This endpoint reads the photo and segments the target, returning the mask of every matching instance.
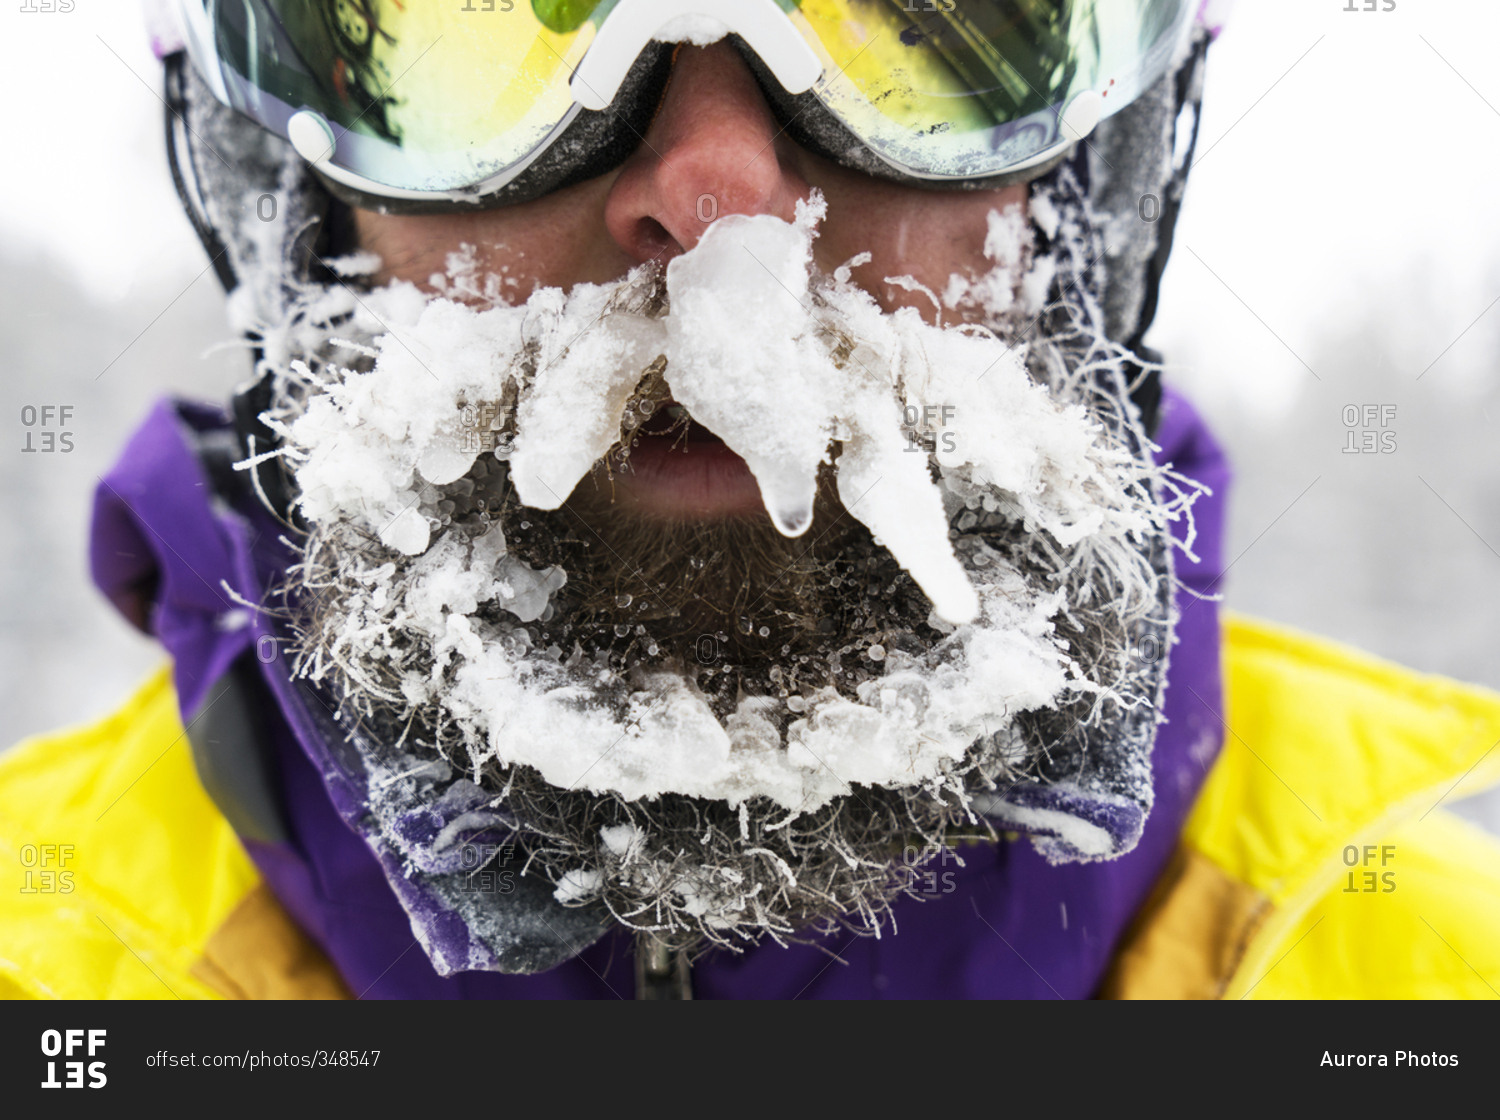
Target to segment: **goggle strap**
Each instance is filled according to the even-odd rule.
[[[164,57],[164,118],[169,169],[174,187],[186,214],[226,294],[239,284],[226,244],[210,218],[199,185],[200,181],[194,157],[187,119],[189,108],[184,88],[190,66],[186,52],[181,49]]]

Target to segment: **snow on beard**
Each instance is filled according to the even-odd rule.
[[[1106,576],[1094,597],[1119,624],[1155,603],[1154,578],[1136,545],[1161,519],[1143,469],[1103,431],[1071,370],[1046,385],[1027,371],[1030,348],[978,328],[933,328],[911,308],[887,315],[840,269],[828,277],[812,268],[810,247],[823,206],[816,196],[791,225],[769,217],[725,217],[660,277],[642,269],[617,285],[538,290],[525,304],[474,306],[475,277],[451,280],[463,302],[396,283],[336,309],[346,315],[328,342],[353,357],[352,367],[296,365],[280,426],[310,532],[299,576],[316,608],[304,623],[303,674],[333,681],[352,707],[421,736],[500,788],[533,771],[548,789],[611,797],[625,809],[679,796],[716,802],[739,816],[742,848],[769,842],[743,815],[786,819],[820,813],[861,789],[964,806],[968,786],[1008,773],[1031,758],[1023,715],[1095,700],[1112,685],[1104,644],[1070,628],[1080,555]],[[570,534],[569,494],[606,485],[635,430],[665,392],[747,461],[773,522],[757,543],[788,542],[816,561],[794,581],[849,609],[830,633],[807,632],[808,602],[789,603],[755,666],[717,654],[733,631],[711,630],[713,657],[690,657],[683,642],[656,642],[647,599],[626,592],[582,622],[562,551],[545,546]],[[622,884],[633,901],[665,894],[710,929],[752,924],[792,927],[726,884],[749,881],[725,861],[671,881],[641,869],[638,843],[597,835],[594,861],[557,869],[562,897],[581,900]],[[991,215],[991,275],[951,283],[944,300],[982,305],[994,325],[1036,312],[1051,280],[1047,260],[1018,276],[1024,226],[1017,216]],[[708,573],[728,561],[724,549],[683,557],[683,571]],[[929,845],[949,814],[910,823]],[[587,523],[570,527],[579,545],[609,546]],[[779,612],[748,617],[751,639]],[[609,570],[598,554],[572,569]]]

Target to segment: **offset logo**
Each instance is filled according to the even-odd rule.
[[[946,454],[956,451],[956,433],[949,426],[957,408],[950,404],[921,406],[909,405],[904,406],[904,426],[908,441],[905,451],[935,454],[941,448]]]
[[[24,444],[20,450],[24,453],[71,453],[75,448],[72,430],[62,430],[70,421],[75,406],[64,404],[44,404],[40,406],[28,404],[21,407],[20,414],[24,437]]]
[[[24,879],[19,894],[70,894],[75,889],[74,872],[67,867],[73,858],[75,845],[70,844],[26,844],[21,847],[20,858],[24,873]]]
[[[1383,868],[1395,862],[1397,847],[1392,844],[1373,845],[1369,843],[1362,848],[1348,844],[1343,851],[1343,860],[1347,867],[1361,869],[1360,871],[1350,870],[1347,874],[1347,884],[1343,889],[1343,893],[1392,893],[1397,889],[1395,869],[1389,869],[1378,872],[1374,869],[1378,852],[1378,865]]]
[[[1342,420],[1346,430],[1346,443],[1342,450],[1343,454],[1393,453],[1397,450],[1396,433],[1394,425],[1398,406],[1391,404],[1346,404],[1342,411]]]
[[[46,1064],[47,1077],[41,1083],[41,1088],[86,1088],[97,1089],[107,1085],[104,1060],[86,1062],[84,1058],[96,1058],[105,1045],[107,1031],[103,1029],[69,1029],[61,1031],[49,1029],[42,1032],[40,1042],[42,1054],[49,1059]],[[59,1080],[59,1065],[63,1079]]]
[[[935,896],[953,893],[957,888],[954,870],[934,870],[925,868],[915,872],[911,887],[913,893],[924,896]],[[946,868],[951,862],[958,866],[963,866],[962,860],[956,852],[945,844],[936,857],[926,856],[927,863],[937,862],[939,867]],[[903,862],[910,868],[924,862],[924,849],[908,844],[903,850]]]

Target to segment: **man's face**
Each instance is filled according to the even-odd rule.
[[[1009,778],[1060,779],[1064,755],[1045,749],[1113,703],[1140,703],[1128,680],[1130,628],[1157,617],[1158,581],[1144,546],[1162,526],[1147,467],[1119,436],[1120,398],[1097,391],[1091,370],[1114,360],[1089,315],[1043,308],[1055,286],[1076,290],[1093,254],[1081,210],[1032,200],[1057,255],[1034,262],[1026,185],[990,191],[926,190],[884,182],[813,157],[783,134],[738,53],[722,43],[681,49],[660,107],[637,150],[617,171],[525,204],[437,218],[355,213],[361,247],[379,257],[381,289],[351,300],[335,290],[322,343],[345,356],[306,373],[286,415],[291,457],[313,532],[298,577],[312,610],[302,619],[303,671],[338,684],[354,709],[419,747],[437,748],[549,841],[543,858],[572,901],[603,892],[615,907],[652,906],[670,931],[791,929],[841,910],[870,916],[900,884],[888,864],[910,838],[930,852],[956,822],[976,823],[964,793]],[[480,403],[504,430],[504,454],[454,454],[456,418]]]
[[[722,42],[706,47],[680,47],[661,106],[634,154],[616,171],[524,204],[446,216],[403,217],[356,211],[360,245],[382,257],[384,279],[402,278],[421,286],[447,269],[447,256],[464,244],[475,246],[479,269],[503,275],[505,297],[524,301],[537,287],[613,282],[644,261],[667,262],[695,246],[712,220],[727,214],[769,214],[791,222],[795,204],[816,187],[828,199],[828,213],[814,246],[816,264],[828,271],[866,251],[872,259],[852,269],[852,277],[888,311],[908,305],[933,318],[931,300],[886,278],[908,277],[940,293],[953,273],[975,277],[993,267],[983,254],[989,212],[1026,204],[1026,184],[994,190],[927,190],[886,181],[824,161],[793,142],[777,122],[738,52]],[[644,510],[673,518],[738,512],[727,488],[717,487],[698,504],[636,486],[626,491]],[[945,321],[959,322],[964,312],[948,310]]]
[[[865,254],[850,276],[888,312],[910,306],[930,321],[953,324],[984,315],[973,303],[940,309],[916,285],[941,294],[956,274],[972,281],[995,267],[983,253],[991,213],[1025,206],[1026,185],[984,191],[927,190],[882,180],[832,163],[795,144],[780,127],[739,53],[722,41],[707,47],[681,46],[659,110],[631,158],[613,172],[527,203],[448,216],[396,216],[356,211],[360,245],[382,259],[381,280],[407,280],[421,287],[450,268],[450,255],[470,245],[476,272],[501,277],[501,297],[521,303],[543,286],[570,290],[580,283],[611,284],[647,261],[662,266],[696,246],[711,222],[728,214],[771,215],[788,222],[815,188],[828,202],[814,245],[814,264],[825,272]],[[638,445],[627,469],[593,473],[574,489],[567,507],[571,520],[612,553],[599,599],[602,614],[627,597],[633,601],[630,623],[639,623],[642,601],[662,598],[650,636],[674,639],[678,653],[700,652],[699,638],[761,652],[780,648],[798,637],[771,617],[793,595],[794,580],[783,570],[804,554],[823,558],[837,551],[845,526],[834,511],[801,544],[784,543],[770,530],[761,490],[744,461],[700,423],[676,427],[660,412],[642,427],[671,435]],[[759,570],[727,565],[675,571],[672,553],[685,562],[688,551],[766,554]],[[574,592],[583,582],[577,559],[548,551],[532,558],[560,562],[570,570]],[[748,628],[734,601],[760,606]],[[701,585],[692,599],[675,592],[689,580]],[[952,405],[944,405],[936,421],[951,424]],[[754,592],[735,594],[748,578]],[[758,634],[766,620],[774,633]]]

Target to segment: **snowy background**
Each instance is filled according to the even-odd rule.
[[[1199,152],[1152,342],[1169,356],[1170,378],[1203,408],[1239,468],[1230,526],[1229,605],[1340,639],[1408,665],[1500,688],[1500,295],[1500,73],[1492,65],[1500,7],[1486,0],[1399,0],[1394,12],[1344,11],[1351,0],[1261,0],[1239,5],[1212,56]],[[7,107],[0,193],[0,353],[4,353],[0,517],[11,528],[0,541],[0,742],[108,712],[160,656],[109,609],[88,581],[84,544],[91,492],[154,397],[166,390],[221,399],[245,370],[241,352],[211,349],[228,338],[218,286],[177,204],[164,162],[159,77],[134,3],[78,0],[72,12],[20,12],[13,2],[0,17],[0,95]],[[72,453],[25,454],[24,407],[71,405]],[[1464,807],[1500,832],[1500,795]],[[1369,432],[1386,453],[1348,454]]]

